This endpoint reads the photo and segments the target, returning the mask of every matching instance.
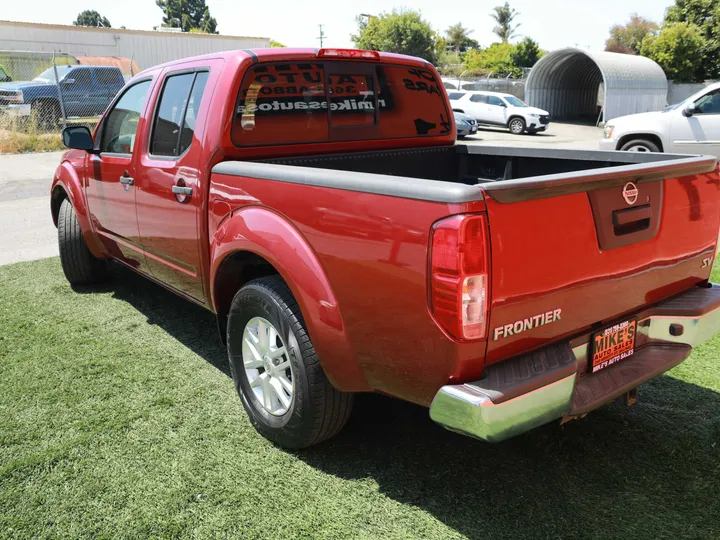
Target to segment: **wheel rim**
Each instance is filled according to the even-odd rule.
[[[248,322],[243,332],[242,356],[245,373],[250,387],[263,409],[274,416],[281,416],[287,413],[292,404],[294,395],[294,373],[285,344],[279,333],[272,323],[262,317],[255,317]]]
[[[513,120],[510,125],[511,131],[515,132],[513,133],[518,133],[522,131],[523,127],[521,121],[517,120]]]
[[[650,151],[647,147],[640,145],[633,145],[627,149],[627,151],[632,152],[650,152]]]

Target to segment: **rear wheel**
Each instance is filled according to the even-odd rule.
[[[105,260],[94,257],[90,252],[86,244],[74,209],[69,200],[65,199],[61,204],[58,216],[58,238],[60,259],[64,274],[71,285],[87,285],[103,281],[107,276],[107,264]]]
[[[517,135],[522,134],[526,128],[526,124],[523,118],[515,117],[508,122],[508,127],[511,133]]]
[[[635,139],[627,142],[623,144],[620,150],[624,151],[637,152],[659,152],[661,151],[658,145],[654,142],[647,139]]]
[[[318,443],[333,436],[345,425],[352,408],[353,395],[336,390],[325,375],[304,324],[298,305],[284,281],[277,275],[252,281],[239,290],[232,301],[227,326],[227,342],[229,361],[234,382],[244,407],[255,429],[266,438],[283,447],[295,449],[304,448]]]

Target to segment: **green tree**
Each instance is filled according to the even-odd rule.
[[[351,39],[357,48],[404,54],[420,57],[432,63],[436,63],[435,33],[429,23],[422,19],[420,12],[411,10],[402,9],[382,14],[376,17],[357,16],[358,30],[358,35],[351,35]]]
[[[201,33],[217,34],[217,20],[211,16],[205,0],[156,0],[156,5],[162,9],[163,13],[163,27],[181,28],[185,32],[193,31]]]
[[[522,41],[515,45],[510,54],[510,60],[514,66],[521,68],[531,68],[546,52],[541,49],[536,41],[529,37],[525,37]]]
[[[111,28],[111,23],[107,18],[102,16],[95,10],[83,10],[72,24],[76,26],[99,27]]]
[[[630,20],[626,25],[615,25],[610,28],[610,36],[606,41],[605,50],[609,52],[614,52],[628,54],[639,54],[641,45],[645,37],[650,34],[656,34],[660,28],[658,24],[650,20],[643,18],[636,13],[631,15]]]
[[[509,3],[505,2],[503,6],[496,6],[493,13],[491,13],[491,17],[495,20],[496,25],[492,31],[500,38],[503,43],[509,42],[513,38],[517,36],[516,31],[520,24],[513,25],[515,18],[521,14],[514,9],[510,8]]]
[[[460,22],[449,27],[446,31],[446,39],[448,46],[452,47],[457,55],[462,52],[464,52],[469,48],[478,48],[478,42],[468,37],[474,30],[467,29],[462,26]]]
[[[519,76],[522,72],[513,62],[511,57],[514,50],[513,44],[505,43],[494,43],[485,49],[468,51],[465,56],[465,65],[467,69],[478,72],[491,73],[498,75],[508,75]]]
[[[287,46],[286,45],[280,42],[279,42],[272,39],[270,41],[270,47],[273,48],[284,48]]]
[[[682,22],[665,24],[659,34],[646,36],[641,45],[640,53],[658,63],[664,70],[668,78],[677,82],[693,82],[697,80],[698,68],[698,61],[704,45],[704,41],[700,29],[695,25]]]
[[[703,39],[703,45],[699,56],[694,59],[698,67],[697,80],[720,78],[720,2],[716,0],[675,0],[675,4],[666,11],[665,23],[688,23],[696,26],[699,30]]]

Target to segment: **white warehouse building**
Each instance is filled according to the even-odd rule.
[[[270,46],[270,38],[136,30],[56,25],[5,21],[0,21],[0,50],[63,53],[75,56],[91,56],[132,58],[141,69],[181,58],[222,51],[253,48],[265,48]]]

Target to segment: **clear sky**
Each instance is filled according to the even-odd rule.
[[[377,14],[403,6],[419,10],[435,29],[442,32],[454,23],[460,22],[466,27],[474,30],[472,37],[485,46],[494,41],[493,22],[489,15],[493,6],[502,4],[504,0],[419,0],[394,3],[381,0],[364,0],[356,2],[317,0],[313,1],[283,0],[250,1],[244,0],[207,0],[211,13],[218,21],[218,29],[221,34],[270,37],[290,46],[318,47],[319,24],[324,24],[325,46],[338,47],[351,47],[350,34],[356,30],[355,16],[360,13]],[[533,37],[543,48],[549,50],[572,46],[601,50],[613,24],[626,22],[634,11],[659,23],[672,0],[512,0],[509,4],[519,12],[520,35]],[[5,20],[60,24],[71,24],[79,12],[86,9],[95,9],[108,18],[114,27],[125,26],[129,29],[150,29],[161,24],[162,13],[153,0],[1,0],[0,19]]]

